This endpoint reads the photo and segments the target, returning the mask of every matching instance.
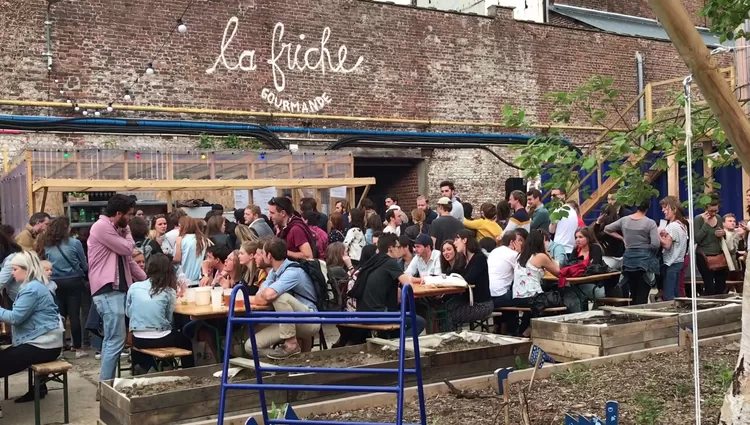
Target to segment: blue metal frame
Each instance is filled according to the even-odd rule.
[[[352,425],[373,425],[382,423],[334,421],[317,421],[282,419],[269,419],[265,395],[265,391],[284,390],[301,391],[382,392],[397,393],[396,425],[403,425],[403,412],[405,381],[405,374],[415,374],[420,412],[420,425],[426,425],[426,415],[417,329],[415,302],[411,286],[407,284],[403,287],[402,292],[400,312],[276,312],[252,311],[247,288],[238,284],[232,291],[227,322],[227,335],[232,335],[232,324],[281,323],[361,324],[400,324],[398,369],[382,368],[269,367],[260,365],[257,345],[254,331],[249,332],[256,375],[256,384],[239,384],[227,382],[231,341],[228,337],[225,344],[220,400],[217,425],[223,425],[226,393],[227,389],[258,390],[263,419],[266,425],[288,424],[293,425],[347,424]],[[275,372],[329,373],[398,374],[397,386],[323,385],[264,384],[262,374],[267,371]],[[404,369],[406,337],[404,324],[407,315],[406,303],[411,322],[415,369]],[[240,289],[243,293],[246,313],[243,317],[235,317],[235,299]]]

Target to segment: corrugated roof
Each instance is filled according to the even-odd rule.
[[[595,10],[555,3],[549,6],[550,10],[573,19],[607,32],[631,36],[644,37],[665,40],[670,40],[666,32],[657,20]],[[707,46],[716,47],[721,45],[730,46],[734,45],[733,41],[728,40],[724,43],[720,43],[719,38],[711,34],[707,28],[698,27],[699,32]]]

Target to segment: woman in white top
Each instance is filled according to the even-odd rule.
[[[172,261],[180,265],[184,274],[191,282],[190,287],[198,286],[201,278],[201,270],[202,262],[205,256],[209,241],[204,235],[198,226],[197,220],[186,216],[179,219],[179,224],[180,230],[175,245],[175,253]]]
[[[679,201],[673,196],[668,196],[660,201],[660,205],[665,218],[668,222],[667,226],[659,231],[659,238],[662,249],[662,254],[661,276],[663,280],[663,299],[668,301],[683,296],[680,283],[680,278],[684,263],[688,245],[687,222],[684,216],[683,208]]]
[[[514,269],[513,296],[515,306],[521,307],[530,305],[534,296],[543,292],[542,285],[543,277],[547,271],[557,277],[560,271],[558,263],[550,257],[545,247],[543,232],[536,230],[530,232],[523,246]],[[532,315],[524,314],[520,331],[526,337],[530,332],[529,326]]]
[[[352,261],[353,265],[358,265],[361,256],[362,250],[366,244],[365,236],[363,230],[365,226],[364,219],[364,211],[358,208],[350,211],[350,227],[343,242],[346,248],[347,255]]]

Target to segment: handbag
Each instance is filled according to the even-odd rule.
[[[703,254],[706,260],[708,268],[712,271],[719,271],[728,269],[728,265],[726,257],[723,253],[716,255],[707,255]]]
[[[86,274],[80,266],[78,267],[74,266],[72,263],[60,248],[59,246],[55,246],[60,254],[63,258],[68,264],[71,268],[76,269],[80,271],[82,275],[82,280],[84,281],[84,285],[88,288],[89,283],[87,274]]]

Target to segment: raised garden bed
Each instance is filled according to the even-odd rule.
[[[661,317],[640,316],[636,310],[633,314],[618,314],[598,310],[551,317],[532,319],[532,341],[558,361],[590,358],[674,344],[678,343],[678,314]]]
[[[566,413],[603,416],[605,403],[610,399],[620,402],[619,424],[626,425],[658,424],[663,425],[681,425],[693,423],[693,382],[691,353],[689,349],[672,349],[635,356],[624,355],[605,363],[597,360],[581,361],[577,367],[560,368],[556,367],[557,371],[535,379],[532,390],[528,392],[528,381],[521,381],[510,385],[508,411],[510,424],[523,424],[519,394],[525,391],[530,424],[561,424]],[[426,397],[427,422],[439,424],[468,423],[475,425],[496,425],[504,423],[503,397],[497,395],[497,389],[476,377],[475,382],[465,385],[453,382],[460,392],[454,393],[445,388],[436,391],[425,387]],[[704,423],[717,423],[720,409],[727,387],[731,383],[732,371],[739,353],[739,343],[724,340],[700,347],[702,415]],[[316,420],[379,422],[391,422],[396,418],[393,402],[376,405],[371,401],[353,399],[344,405],[355,407],[349,410],[336,409],[336,405],[329,406],[293,406],[301,418]],[[417,403],[405,403],[404,423],[419,423],[419,415]]]
[[[742,300],[733,294],[725,296],[719,296],[713,299],[697,300],[698,313],[698,337],[701,339],[741,332],[742,308],[741,303],[731,303],[733,299]],[[691,300],[677,299],[678,300],[636,306],[624,307],[628,309],[643,311],[670,312],[678,313],[678,326],[680,330],[692,329]]]

